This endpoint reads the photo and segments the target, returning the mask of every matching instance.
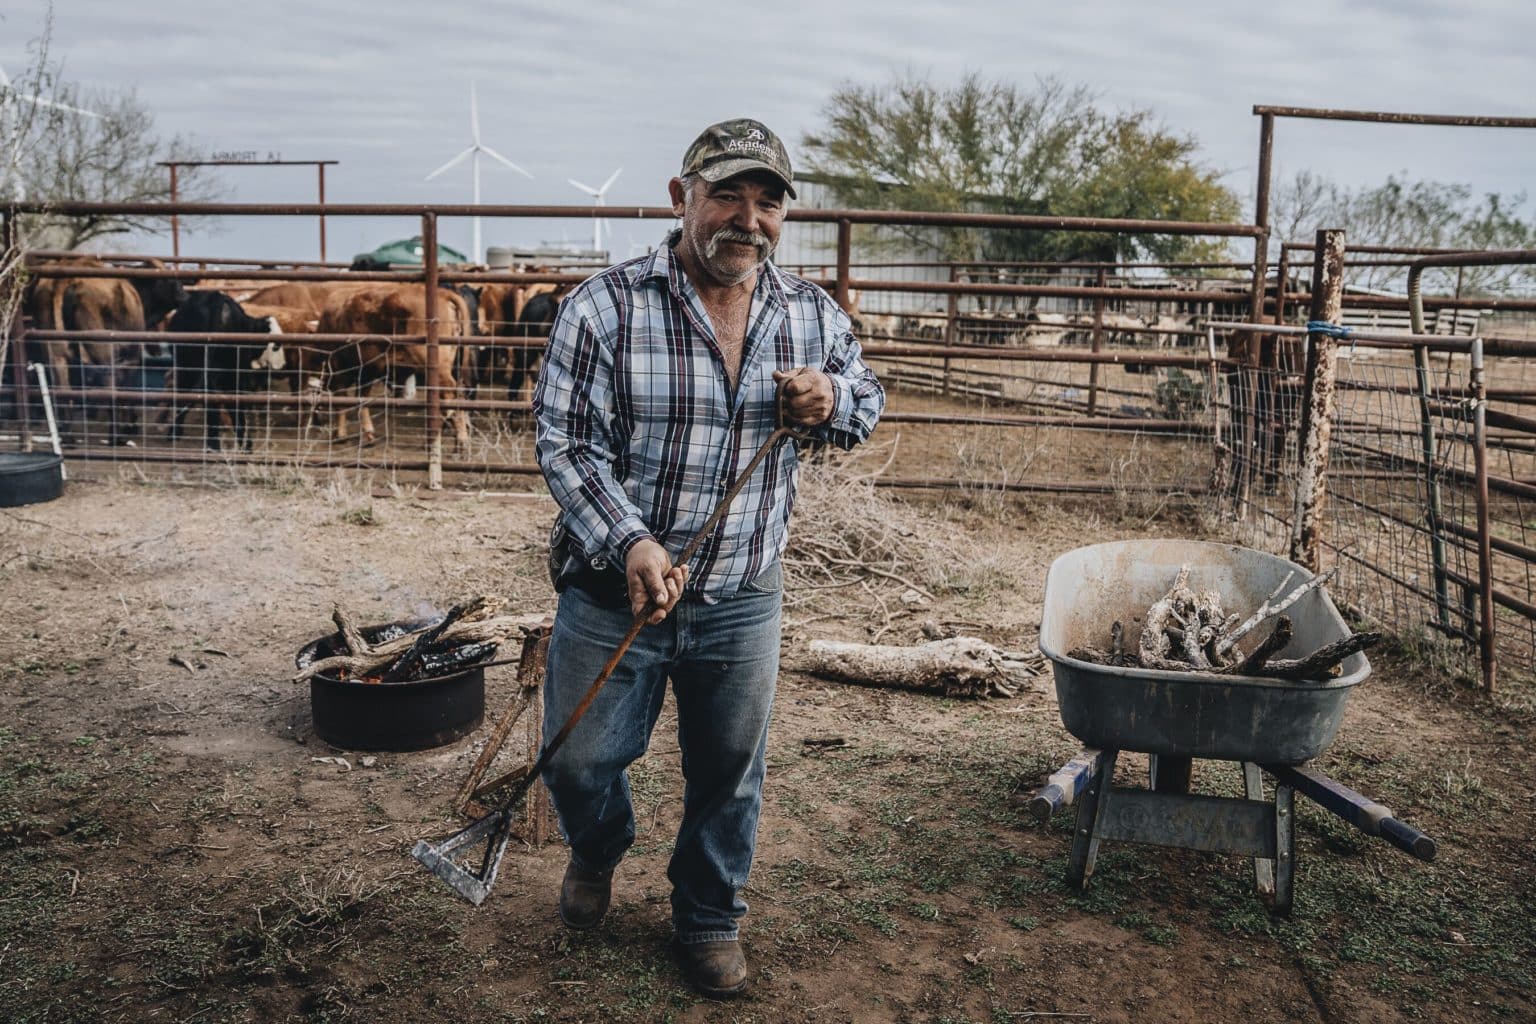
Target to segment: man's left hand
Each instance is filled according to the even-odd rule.
[[[778,398],[786,425],[803,428],[821,426],[829,421],[835,406],[835,395],[830,377],[820,370],[809,366],[801,366],[788,371],[775,371],[772,376],[778,388]]]

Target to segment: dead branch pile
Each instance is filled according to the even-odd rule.
[[[805,595],[819,591],[856,588],[855,592],[871,598],[889,620],[905,606],[934,601],[934,593],[948,588],[959,553],[942,539],[943,534],[914,508],[901,504],[873,485],[895,454],[894,443],[883,464],[869,471],[860,465],[870,459],[843,458],[802,463],[790,545],[783,558],[787,595]]]
[[[345,653],[314,660],[293,677],[299,683],[319,674],[368,682],[401,682],[453,672],[491,656],[499,645],[514,636],[522,636],[545,619],[541,614],[514,616],[498,615],[506,602],[499,598],[482,596],[455,606],[439,622],[375,643],[368,643],[341,606],[333,606],[333,618]]]
[[[1281,596],[1294,574],[1289,575],[1247,619],[1223,610],[1221,594],[1215,590],[1195,591],[1189,587],[1190,567],[1183,565],[1169,590],[1146,610],[1136,651],[1126,650],[1124,623],[1115,620],[1110,629],[1110,647],[1106,650],[1088,644],[1068,651],[1068,656],[1097,664],[1174,671],[1260,676],[1294,680],[1320,679],[1340,675],[1342,660],[1381,641],[1382,633],[1359,633],[1325,645],[1300,659],[1274,659],[1293,637],[1293,622],[1281,613],[1332,576],[1332,571],[1314,577]],[[1246,655],[1237,647],[1238,641],[1273,617],[1275,626]]]

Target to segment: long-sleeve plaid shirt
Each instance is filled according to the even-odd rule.
[[[537,425],[536,456],[572,539],[596,568],[610,562],[621,570],[633,544],[652,536],[675,556],[713,511],[739,472],[776,428],[774,371],[809,365],[827,372],[834,387],[835,407],[829,422],[812,433],[846,449],[868,438],[884,407],[884,391],[863,361],[847,316],[822,289],[766,263],[752,298],[738,382],[732,394],[709,317],[668,244],[653,254],[615,266],[583,283],[563,301],[551,333],[533,402]],[[798,456],[795,445],[784,442],[761,464],[691,563],[686,593],[710,603],[733,594],[783,553],[795,490]]]

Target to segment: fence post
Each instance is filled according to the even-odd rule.
[[[1103,324],[1105,309],[1105,298],[1101,291],[1107,287],[1107,277],[1105,268],[1101,266],[1096,272],[1095,285],[1100,291],[1094,301],[1094,324],[1090,350],[1095,354],[1102,352],[1103,336]],[[1100,371],[1100,363],[1094,362],[1089,365],[1089,391],[1087,412],[1089,416],[1093,416],[1096,410]]]
[[[439,324],[437,312],[438,263],[437,222],[436,213],[427,212],[422,215],[422,232],[425,273],[425,293],[424,300],[426,347],[426,369],[428,456],[428,486],[430,490],[442,489],[442,414],[438,368]]]
[[[326,262],[326,222],[323,212],[318,218],[319,226],[319,253],[321,263]],[[323,207],[326,201],[325,196],[325,162],[317,162],[318,178],[318,202]]]
[[[1443,630],[1450,630],[1450,604],[1447,550],[1444,535],[1442,498],[1436,464],[1438,444],[1431,401],[1432,381],[1429,351],[1426,345],[1416,344],[1413,349],[1420,418],[1420,442],[1424,473],[1426,514],[1436,600],[1437,620]],[[1427,333],[1424,322],[1420,278],[1423,266],[1415,265],[1410,267],[1408,282],[1411,330],[1416,336]]]
[[[944,345],[947,350],[956,344],[958,307],[958,294],[952,289],[948,294],[946,303],[947,315],[944,332]],[[951,372],[951,357],[946,355],[943,362],[942,394],[947,396],[950,392]],[[960,276],[959,266],[952,262],[949,271],[950,283],[958,283]]]
[[[174,161],[167,164],[169,172],[169,201],[174,205],[178,200],[178,166]],[[173,250],[173,261],[179,261],[180,256],[179,235],[179,217],[174,213],[170,216]]]
[[[1262,381],[1260,353],[1264,340],[1262,336],[1247,336],[1235,376],[1244,405],[1241,428],[1234,431],[1234,512],[1239,519],[1246,517],[1256,468],[1262,458],[1263,445],[1260,439],[1259,392]],[[1267,250],[1269,235],[1267,230],[1254,238],[1253,280],[1250,301],[1250,320],[1255,323],[1262,323],[1267,275]],[[1267,183],[1261,182],[1265,190],[1263,200],[1267,205]]]
[[[1307,397],[1300,437],[1300,465],[1290,558],[1315,573],[1321,569],[1320,553],[1327,488],[1327,473],[1336,376],[1334,339],[1326,333],[1309,333],[1304,393]],[[1345,236],[1343,230],[1321,230],[1317,232],[1310,320],[1337,324],[1342,313]]]
[[[844,218],[838,220],[837,255],[837,270],[834,296],[840,307],[846,312],[850,307],[850,292],[849,288],[850,274],[852,224],[850,220]]]
[[[1284,387],[1284,380],[1295,369],[1288,365],[1291,343],[1280,335],[1259,337],[1259,358],[1263,376],[1260,392],[1265,397],[1264,448],[1264,475],[1266,494],[1278,485],[1288,429],[1287,420],[1294,410],[1290,392]],[[1277,325],[1285,325],[1286,290],[1289,273],[1289,250],[1282,245],[1277,267],[1277,284],[1273,322]]]
[[[8,279],[0,280],[0,327],[0,376],[3,376],[6,355],[10,356],[13,373],[13,385],[20,440],[20,451],[32,452],[32,438],[29,417],[29,394],[23,332],[17,328],[21,322],[23,301],[22,276],[25,271],[16,210],[11,205],[0,216],[0,267],[13,263]]]
[[[1486,396],[1482,338],[1472,339],[1470,378],[1473,406],[1474,452],[1475,459],[1480,611],[1479,645],[1484,688],[1489,694],[1494,691],[1497,671],[1492,553],[1489,513],[1489,483],[1486,436]]]
[[[1242,352],[1243,358],[1235,373],[1229,376],[1245,406],[1241,427],[1235,426],[1233,444],[1233,505],[1236,516],[1241,519],[1247,515],[1252,483],[1258,465],[1264,456],[1264,443],[1259,436],[1259,392],[1262,382],[1260,353],[1265,339],[1259,335],[1248,335]],[[1262,113],[1261,117],[1254,222],[1262,231],[1255,238],[1250,303],[1250,321],[1256,323],[1263,321],[1270,228],[1270,195],[1274,126],[1274,114]]]

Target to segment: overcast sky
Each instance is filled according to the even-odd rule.
[[[868,0],[766,3],[585,0],[554,2],[335,0],[319,4],[289,0],[56,0],[51,50],[68,79],[93,88],[136,89],[163,133],[186,135],[208,150],[278,152],[285,159],[339,159],[327,174],[327,199],[340,202],[469,202],[472,178],[467,162],[428,183],[421,179],[468,144],[470,83],[478,85],[483,141],[535,175],[532,181],[484,160],[481,199],[496,203],[585,203],[567,177],[597,185],[622,165],[609,205],[660,205],[685,147],[707,123],[733,116],[756,116],[784,137],[794,157],[803,134],[819,126],[826,98],[842,82],[879,83],[908,70],[950,83],[968,71],[1027,85],[1043,74],[1090,87],[1111,108],[1150,107],[1168,129],[1198,138],[1203,160],[1242,196],[1251,217],[1259,121],[1250,110],[1255,103],[1377,110],[1525,116],[1536,114],[1536,5],[1524,0],[1294,0],[1280,5],[1186,0],[1174,4],[1023,2],[893,4]],[[1536,164],[1536,130],[1398,127],[1283,119],[1276,131],[1277,179],[1307,168],[1351,186],[1378,184],[1394,171],[1508,194],[1528,189]],[[183,239],[183,252],[314,258],[318,240],[312,223],[232,221],[219,236]],[[312,201],[315,183],[310,169],[242,169],[223,174],[238,201]],[[43,32],[45,3],[13,0],[0,11],[0,64],[14,75],[28,64],[28,43]],[[332,220],[329,255],[343,258],[414,231],[414,225]],[[561,241],[561,226],[520,229],[487,221],[485,245]],[[617,257],[658,238],[663,223],[615,222],[611,248]],[[442,240],[468,250],[470,222],[449,222]],[[565,226],[568,241],[590,243],[590,220]]]

